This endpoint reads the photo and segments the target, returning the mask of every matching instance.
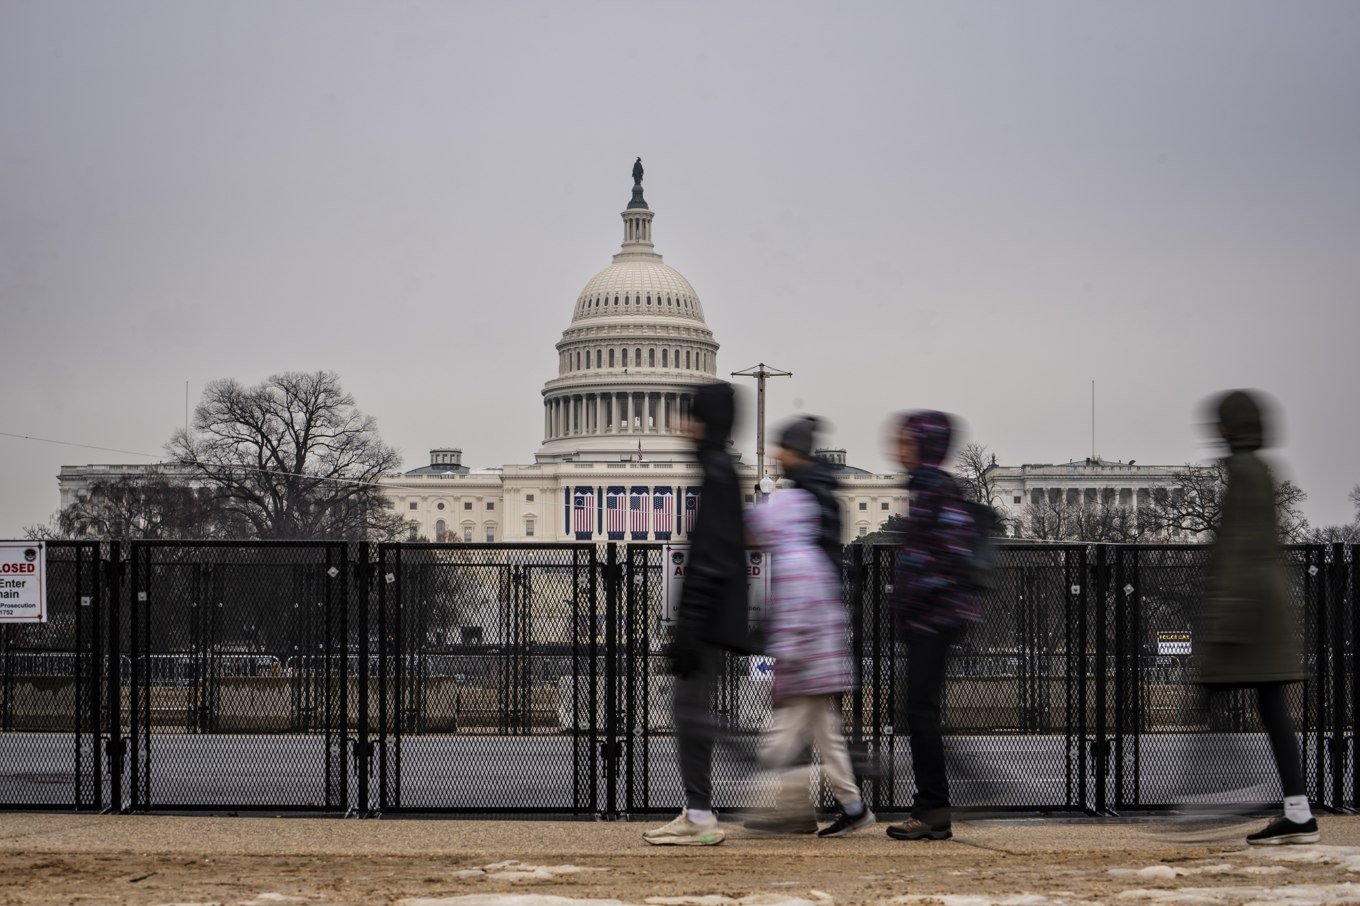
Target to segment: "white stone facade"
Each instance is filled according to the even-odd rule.
[[[622,217],[625,229],[620,251],[578,294],[570,323],[557,345],[557,374],[543,386],[543,442],[532,463],[475,471],[437,458],[457,451],[432,451],[430,466],[384,479],[384,485],[416,537],[470,541],[549,542],[588,540],[684,540],[702,477],[690,443],[679,431],[697,386],[722,378],[717,363],[718,344],[705,322],[701,299],[685,277],[663,262],[652,241],[653,212],[647,207],[639,182]],[[844,541],[874,531],[889,515],[906,513],[906,493],[899,475],[871,473],[845,466],[844,451],[830,451],[828,457],[842,474]],[[758,477],[754,465],[737,462],[738,473],[752,502]]]
[[[1060,502],[1070,506],[1104,504],[1132,509],[1136,513],[1138,507],[1149,503],[1154,489],[1172,487],[1177,484],[1176,473],[1184,470],[1186,466],[1140,465],[1133,461],[1128,462],[1090,458],[1059,464],[1028,464],[1016,466],[995,465],[987,471],[993,492],[992,504],[1006,517],[1009,525],[1016,526],[1023,515],[1027,504],[1039,504],[1048,501]]]

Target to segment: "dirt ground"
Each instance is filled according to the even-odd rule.
[[[151,904],[389,903],[410,906],[554,906],[546,897],[718,906],[729,901],[759,904],[937,903],[952,906],[1089,903],[1360,903],[1360,818],[1326,818],[1319,847],[1246,848],[1241,834],[1260,825],[1172,832],[1162,823],[1006,821],[959,822],[953,841],[905,843],[888,839],[880,828],[839,840],[757,836],[731,824],[727,842],[717,847],[651,847],[639,835],[654,822],[379,820],[18,815],[0,814],[0,904],[108,903]]]

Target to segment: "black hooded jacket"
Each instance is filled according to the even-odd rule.
[[[791,471],[785,473],[795,486],[811,493],[818,503],[820,515],[818,546],[826,552],[839,576],[842,568],[842,517],[836,494],[838,482],[830,466],[824,460],[813,457],[795,472]]]
[[[690,534],[690,551],[677,614],[677,641],[682,645],[697,641],[736,651],[751,651],[747,609],[747,570],[741,492],[732,458],[727,449],[735,415],[734,392],[730,384],[720,382],[702,386],[696,393],[690,416],[705,426],[705,434],[697,449],[703,480],[694,526]]]

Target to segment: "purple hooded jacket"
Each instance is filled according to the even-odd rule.
[[[949,452],[953,431],[950,417],[944,412],[921,410],[905,414],[899,427],[913,436],[918,444],[920,465],[908,476],[909,510],[905,537],[897,555],[892,602],[898,634],[929,633],[977,621],[981,617],[977,594],[968,577],[973,548],[973,523],[956,480],[940,467]]]

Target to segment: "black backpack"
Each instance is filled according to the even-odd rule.
[[[972,551],[968,573],[969,584],[978,591],[985,592],[992,590],[995,584],[995,568],[998,558],[997,536],[1001,521],[994,508],[986,504],[965,500],[963,503],[972,520]]]

